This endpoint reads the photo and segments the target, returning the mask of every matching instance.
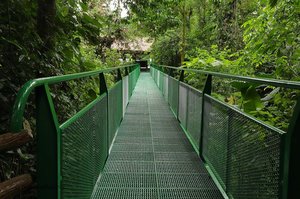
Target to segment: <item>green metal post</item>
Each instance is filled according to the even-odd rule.
[[[105,93],[106,93],[107,101],[106,110],[107,108],[107,130],[106,134],[107,142],[107,152],[106,157],[108,156],[109,150],[109,138],[108,140],[109,134],[109,110],[108,105],[109,107],[108,100],[109,102],[108,91],[107,86],[105,78],[104,73],[99,73],[99,77],[100,91],[100,96]]]
[[[122,76],[121,71],[120,69],[117,69],[117,81],[118,81],[122,80]]]
[[[166,68],[164,68],[165,74],[168,74],[168,69]]]
[[[230,182],[230,167],[232,155],[232,147],[230,145],[230,139],[232,131],[232,126],[234,110],[233,112],[232,109],[228,109],[227,112],[228,117],[227,128],[227,144],[226,151],[223,151],[227,153],[226,156],[227,157],[226,162],[226,181],[224,183],[223,188],[226,193],[227,193],[231,190],[228,190],[228,186]]]
[[[204,117],[204,109],[205,101],[204,99],[206,94],[209,95],[211,95],[212,85],[212,75],[208,75],[206,79],[206,80],[202,94],[202,105],[201,122],[200,134],[199,149],[199,154],[204,163],[205,161],[203,155],[203,140],[204,122],[208,122]]]
[[[100,95],[104,94],[102,93],[107,93],[107,86],[105,78],[103,73],[100,73],[99,75],[100,89]]]
[[[180,99],[179,100],[180,92],[180,82],[184,82],[184,70],[182,70],[180,74],[180,76],[178,84],[178,104],[177,108],[178,107],[177,115],[177,119],[180,123],[179,117],[179,113]]]
[[[299,98],[296,107],[294,111],[293,121],[291,122],[290,131],[291,138],[290,153],[289,177],[289,186],[288,197],[286,198],[299,198],[300,193],[299,195],[300,174],[300,167],[299,154],[300,146],[299,148],[300,138],[300,96]]]
[[[174,76],[173,69],[171,67],[169,70],[169,74],[168,75],[172,77]]]
[[[123,87],[122,74],[120,69],[117,70],[118,74],[118,81],[120,81],[121,87],[121,102],[120,106],[122,111],[123,111],[123,98],[124,100],[123,95]],[[121,117],[120,124],[123,119],[123,114],[121,114]]]
[[[287,134],[286,134],[282,136],[281,143],[280,148],[281,146],[280,153],[281,154],[282,154],[280,158],[280,177],[279,175],[280,180],[279,184],[280,190],[280,199],[287,199],[288,197],[289,176],[289,172],[290,156],[290,152],[291,136]]]
[[[60,133],[58,121],[50,94],[48,85],[43,85],[35,88],[36,94],[37,115],[36,117],[37,139],[37,174],[38,194],[38,198],[47,199],[60,198],[60,183],[61,179],[60,170]]]
[[[150,66],[153,68],[155,68],[155,64],[153,63],[152,62]]]
[[[181,70],[179,81],[184,82],[184,70]]]
[[[280,185],[281,189],[281,199],[295,199],[299,198],[300,171],[299,151],[300,149],[299,145],[300,141],[300,134],[299,136],[300,128],[300,97],[299,97],[289,126],[288,131],[284,136],[281,146],[281,154],[283,154],[281,161],[282,168],[281,169],[281,177],[280,175],[281,183]]]

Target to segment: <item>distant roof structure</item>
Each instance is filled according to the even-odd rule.
[[[153,42],[147,38],[136,38],[136,39],[128,41],[122,41],[118,40],[113,43],[111,47],[114,49],[116,49],[122,51],[137,51],[141,52],[149,51]]]

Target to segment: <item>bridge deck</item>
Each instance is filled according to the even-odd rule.
[[[118,199],[122,198],[139,199],[154,199],[158,198],[162,199],[205,198],[210,198],[214,199],[223,198],[222,196],[189,142],[180,126],[149,73],[141,73],[134,92],[128,105],[124,119],[119,129],[104,170],[95,187],[92,198]]]

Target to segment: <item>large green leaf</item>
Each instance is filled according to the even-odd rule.
[[[242,82],[241,82],[235,81],[237,82],[233,82],[230,84],[241,92],[242,100],[243,102],[242,107],[244,110],[244,111],[248,113],[252,111],[256,111],[258,109],[263,107],[263,102],[262,104],[261,98],[257,91],[256,92],[256,87],[259,85],[257,84]]]
[[[250,113],[248,112],[255,111],[259,108],[262,108],[263,106],[263,102],[262,104],[261,99],[254,86],[250,86],[249,88],[241,90],[241,92],[243,100],[243,107],[244,111]]]
[[[102,26],[96,18],[92,17],[87,14],[83,14],[82,20],[84,23],[92,25],[98,28],[101,28]]]

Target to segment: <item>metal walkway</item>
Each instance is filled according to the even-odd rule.
[[[300,83],[297,82],[238,76],[221,73],[186,68],[158,65],[151,63],[150,73],[140,74],[140,66],[136,64],[120,66],[112,68],[29,80],[18,92],[11,116],[11,132],[21,132],[30,93],[35,93],[37,156],[37,175],[38,198],[44,199],[65,198],[80,199],[95,198],[116,199],[120,198],[139,199],[154,199],[223,198],[279,199],[295,198],[299,191],[299,166],[298,162],[300,117],[300,98],[298,97],[287,133],[270,125],[213,96],[212,92],[222,79],[233,93],[233,83],[242,83],[253,88],[258,85],[280,87],[280,92],[300,91]],[[90,83],[91,76],[95,84],[99,84],[100,95],[67,120],[62,122],[58,120],[53,92],[49,86],[84,78],[90,80],[85,83]],[[200,91],[185,82],[186,73],[205,78],[204,86]],[[116,76],[114,86],[107,89],[106,79],[107,75]],[[202,158],[197,157],[198,150]],[[111,154],[107,153],[111,147]]]
[[[103,172],[98,180],[93,193],[92,198],[118,199],[122,198],[139,199],[158,199],[210,198],[214,199],[223,198],[198,156],[189,142],[180,126],[149,73],[141,73],[135,89],[127,108],[124,118],[119,129]]]

